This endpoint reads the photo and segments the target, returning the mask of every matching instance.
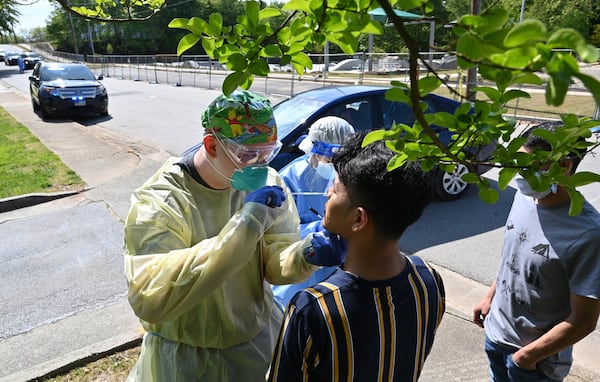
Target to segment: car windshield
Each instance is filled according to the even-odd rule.
[[[299,97],[295,97],[281,102],[274,107],[274,114],[278,130],[278,135],[281,137],[288,135],[294,128],[300,124],[309,116],[324,105],[326,102]]]
[[[95,77],[91,71],[85,67],[74,66],[72,67],[47,67],[43,68],[41,75],[41,80],[46,81],[50,81],[62,79],[63,80],[95,80]]]

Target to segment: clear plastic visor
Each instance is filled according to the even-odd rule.
[[[265,164],[270,162],[279,152],[282,146],[281,142],[277,141],[273,143],[265,143],[249,145],[240,144],[228,138],[218,137],[219,142],[221,142],[223,148],[233,161],[244,166],[256,164]]]

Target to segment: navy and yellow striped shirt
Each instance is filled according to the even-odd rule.
[[[269,375],[269,381],[291,382],[296,381],[417,381],[433,343],[435,333],[445,310],[445,293],[441,277],[437,272],[417,256],[409,256],[406,268],[396,277],[386,280],[371,282],[339,269],[325,281],[298,293],[290,302],[280,334]]]

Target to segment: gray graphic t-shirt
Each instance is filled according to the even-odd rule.
[[[570,293],[596,299],[600,298],[600,215],[587,201],[581,214],[573,217],[568,215],[569,204],[549,208],[536,205],[533,199],[517,192],[505,228],[505,238],[498,277],[496,281],[496,293],[485,321],[486,334],[493,342],[517,348],[524,346],[538,338],[570,314]],[[562,379],[567,374],[572,362],[572,348],[570,347],[541,362],[539,366],[549,378]]]

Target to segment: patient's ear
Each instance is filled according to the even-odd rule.
[[[366,210],[362,207],[356,207],[355,209],[355,213],[354,220],[352,224],[352,231],[355,232],[359,232],[365,230],[369,221],[369,216]]]

